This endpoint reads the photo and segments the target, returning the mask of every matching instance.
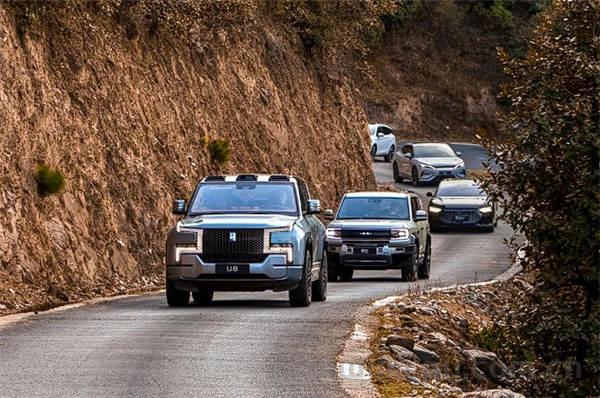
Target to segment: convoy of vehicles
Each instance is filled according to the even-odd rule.
[[[264,175],[244,174],[229,176],[208,176],[199,183],[188,206],[183,200],[176,200],[173,205],[173,213],[184,216],[168,234],[166,246],[166,291],[167,301],[170,306],[183,306],[189,303],[190,293],[197,304],[206,304],[212,300],[214,291],[288,291],[291,306],[309,306],[312,300],[323,301],[327,298],[327,258],[324,246],[325,228],[316,216],[320,211],[320,201],[311,198],[306,183],[297,177],[282,175]]]
[[[396,182],[402,182],[406,179],[410,180],[415,187],[425,182],[435,182],[447,178],[466,178],[466,170],[464,161],[460,158],[463,154],[455,152],[453,148],[447,144],[433,143],[421,143],[415,144],[409,143],[402,146],[401,150],[394,154],[392,162],[393,175]]]
[[[425,182],[441,182],[434,193],[426,193],[432,199],[425,207],[415,192],[353,192],[344,194],[337,212],[327,209],[323,218],[331,220],[326,229],[317,216],[321,212],[319,200],[311,199],[307,185],[302,179],[292,176],[251,174],[208,176],[198,183],[189,204],[182,200],[174,200],[172,213],[183,216],[168,233],[166,245],[166,295],[169,306],[188,306],[191,294],[195,303],[202,305],[211,302],[215,291],[288,291],[290,304],[294,306],[309,306],[312,301],[326,301],[328,281],[350,281],[355,270],[399,269],[404,281],[429,278],[431,267],[432,230],[471,227],[494,232],[496,208],[477,182],[466,178],[465,163],[450,145],[434,143],[403,144],[400,152],[395,152],[396,140],[390,127],[379,124],[370,124],[373,157],[383,155],[386,161],[392,160],[392,171],[396,183],[409,178],[415,186]]]
[[[329,281],[335,281],[338,277],[343,281],[351,280],[355,269],[401,269],[403,281],[412,281],[418,278],[429,278],[431,259],[431,238],[426,212],[423,208],[420,198],[415,193],[375,192],[362,192],[345,194],[336,215],[330,209],[324,214],[333,219],[327,228],[327,250],[329,269]]]
[[[371,145],[370,152],[373,159],[377,156],[382,156],[386,162],[390,162],[397,149],[396,138],[391,127],[383,124],[369,124],[368,127],[370,135]]]
[[[496,211],[495,206],[477,181],[469,179],[464,179],[460,180],[443,180],[439,185],[434,193],[427,193],[431,199],[428,209],[429,220],[432,230],[469,227],[474,228],[479,228],[488,232],[493,232],[496,223],[495,218]]]

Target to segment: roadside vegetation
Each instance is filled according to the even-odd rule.
[[[525,270],[534,277],[533,290],[512,305],[493,327],[480,335],[505,358],[525,363],[517,370],[522,376],[517,383],[518,388],[529,396],[587,397],[600,395],[600,274],[599,263],[600,175],[599,171],[600,151],[600,40],[600,4],[596,1],[556,1],[542,16],[524,59],[511,58],[503,51],[501,57],[511,81],[502,94],[510,101],[509,112],[503,120],[504,132],[509,141],[496,147],[494,158],[505,166],[488,179],[487,186],[505,209],[503,217],[513,228],[527,238]]]
[[[36,169],[35,176],[38,193],[42,196],[47,196],[61,192],[64,188],[65,183],[65,179],[64,175],[61,171],[46,164],[39,164]]]

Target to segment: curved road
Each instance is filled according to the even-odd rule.
[[[401,282],[398,271],[358,272],[353,282],[330,284],[328,301],[314,304],[308,308],[289,308],[286,293],[216,293],[214,306],[168,309],[162,294],[128,298],[65,311],[37,315],[0,330],[0,397],[96,396],[141,397],[167,396],[242,397],[343,397],[336,374],[336,357],[352,327],[352,317],[356,309],[374,299],[405,292],[411,284]],[[423,286],[444,286],[490,279],[510,267],[509,251],[502,241],[511,234],[510,228],[501,224],[494,234],[464,233],[438,233],[433,236],[432,276],[430,280],[418,282]],[[468,165],[476,165],[485,158],[485,152],[478,146],[460,146]],[[378,182],[391,182],[390,163],[375,162],[374,168]],[[420,195],[433,188],[420,188]]]

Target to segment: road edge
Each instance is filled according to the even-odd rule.
[[[344,343],[342,350],[337,358],[337,376],[344,393],[352,398],[364,398],[381,397],[372,381],[365,367],[366,362],[371,354],[369,343],[372,337],[369,326],[377,319],[372,315],[373,311],[395,301],[407,294],[396,296],[388,296],[374,301],[360,308],[354,315],[354,327],[351,333]],[[482,286],[507,281],[520,273],[523,269],[520,261],[524,256],[524,251],[521,247],[517,252],[516,258],[511,267],[489,281],[426,289],[426,291],[444,291],[453,290],[460,286]]]

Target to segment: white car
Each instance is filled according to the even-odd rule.
[[[371,141],[371,148],[370,152],[373,159],[377,156],[383,156],[385,161],[387,162],[391,161],[396,150],[396,138],[392,130],[389,126],[382,124],[368,124]]]

